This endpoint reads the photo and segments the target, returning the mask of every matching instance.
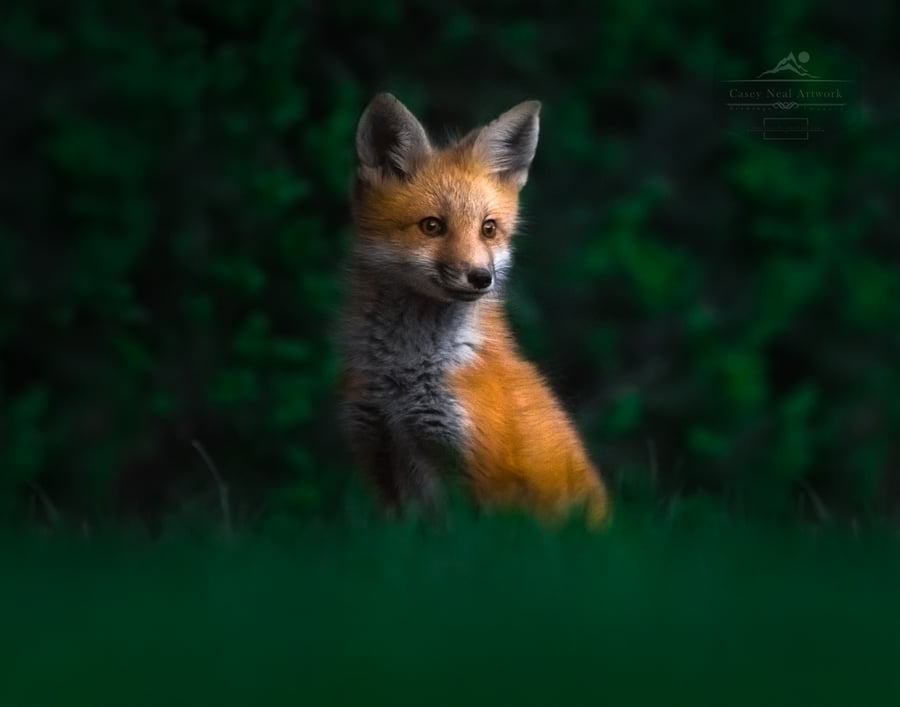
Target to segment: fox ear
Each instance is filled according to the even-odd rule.
[[[359,121],[356,136],[356,148],[361,167],[376,170],[382,174],[404,179],[412,175],[420,161],[432,151],[424,128],[410,111],[390,93],[382,93],[375,96],[364,111]]]
[[[535,154],[538,140],[540,101],[526,101],[507,111],[483,128],[476,137],[474,148],[478,156],[485,161],[491,170],[515,182],[520,187],[526,183],[529,168]]]

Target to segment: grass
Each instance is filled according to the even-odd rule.
[[[674,520],[621,512],[613,527],[597,536],[571,526],[551,531],[514,516],[475,517],[459,509],[442,529],[412,519],[389,522],[365,512],[340,519],[274,524],[262,530],[238,530],[229,540],[184,528],[170,529],[157,538],[98,533],[90,539],[57,534],[6,537],[0,544],[0,705],[301,705],[305,704],[472,705],[642,704],[729,705],[895,704],[900,696],[900,540],[888,531],[856,534],[755,526],[711,512]]]

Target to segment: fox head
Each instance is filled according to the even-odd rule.
[[[357,128],[356,149],[359,163],[353,197],[353,208],[357,234],[356,253],[360,263],[396,284],[441,301],[474,301],[501,286],[510,266],[510,241],[517,222],[519,191],[524,184],[537,147],[540,103],[534,100],[519,104],[489,124],[444,147],[434,147],[417,118],[391,94],[378,94],[363,112]]]

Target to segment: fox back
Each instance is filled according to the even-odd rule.
[[[557,516],[577,504],[585,505],[592,522],[602,521],[607,513],[606,491],[569,419],[535,368],[518,355],[503,313],[502,292],[510,270],[512,237],[517,225],[519,191],[524,184],[537,147],[540,103],[523,102],[487,125],[442,148],[434,147],[418,120],[393,96],[380,93],[366,108],[358,124],[356,146],[359,163],[353,190],[353,212],[356,237],[351,257],[350,298],[343,329],[342,411],[349,442],[359,464],[373,480],[387,505],[400,509],[411,503],[433,508],[441,506],[444,477],[458,473],[479,502],[488,505],[522,505],[544,516]]]

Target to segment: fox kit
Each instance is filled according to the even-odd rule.
[[[523,102],[484,127],[443,148],[433,146],[419,121],[392,94],[379,94],[372,101],[359,119],[355,143],[359,162],[353,193],[353,212],[356,235],[350,266],[350,296],[343,329],[342,415],[352,451],[389,506],[399,509],[410,504],[440,508],[448,460],[454,460],[472,494],[481,505],[524,507],[545,518],[559,517],[574,506],[584,507],[589,523],[601,523],[608,514],[607,491],[570,420],[537,370],[520,356],[506,323],[501,295],[510,268],[511,240],[516,227],[519,191],[525,183],[538,141],[540,103]]]

